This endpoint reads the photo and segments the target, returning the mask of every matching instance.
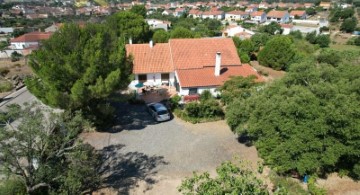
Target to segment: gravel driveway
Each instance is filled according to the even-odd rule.
[[[101,150],[104,155],[103,175],[107,186],[117,190],[109,191],[105,194],[165,194],[169,195],[178,193],[176,188],[186,176],[191,176],[193,171],[207,171],[214,173],[216,167],[226,160],[231,160],[234,156],[238,156],[242,159],[249,160],[256,164],[257,158],[255,147],[248,147],[238,142],[237,136],[232,133],[224,121],[213,122],[193,125],[182,121],[176,118],[170,121],[161,123],[155,123],[147,112],[145,106],[133,106],[127,105],[119,114],[118,123],[112,131],[117,133],[91,133],[83,134],[84,140],[94,146],[96,149]]]

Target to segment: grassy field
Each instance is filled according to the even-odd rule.
[[[349,50],[360,51],[360,47],[359,46],[351,45],[346,45],[332,44],[334,45],[330,45],[330,48],[340,51]]]

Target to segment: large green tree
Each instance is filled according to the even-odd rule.
[[[310,59],[300,63],[291,65],[289,72],[283,79],[274,83],[248,98],[244,100],[237,99],[227,107],[226,117],[228,123],[232,129],[240,134],[247,134],[254,143],[265,162],[281,173],[288,173],[293,170],[301,174],[321,174],[335,171],[344,170],[354,177],[360,178],[360,122],[358,118],[360,114],[360,80],[358,76],[360,72],[360,67],[347,60],[355,57],[353,53],[345,54],[340,56],[347,56],[345,64],[339,64],[335,66],[328,64],[318,64]]]
[[[26,105],[22,108],[17,105],[12,105],[8,107],[6,112],[0,113],[0,170],[11,178],[18,178],[26,187],[27,194],[39,194],[51,192],[55,194],[79,194],[97,187],[100,183],[100,178],[96,170],[100,162],[98,156],[90,145],[84,144],[77,138],[78,134],[85,129],[90,127],[90,123],[83,119],[80,113],[72,114],[55,114],[43,108],[38,104]]]
[[[179,27],[175,28],[175,29],[171,31],[170,36],[172,38],[194,38],[194,33],[190,30],[182,27]]]
[[[88,25],[83,28],[73,24],[63,26],[58,32],[53,34],[51,38],[43,43],[42,47],[30,56],[30,65],[35,74],[35,77],[27,80],[26,84],[31,92],[42,101],[46,104],[64,109],[76,110],[82,109],[86,115],[99,122],[111,118],[111,110],[104,100],[108,96],[116,90],[126,86],[129,82],[129,76],[131,72],[131,64],[126,55],[123,39],[118,37],[115,32],[109,31],[102,25]]]
[[[276,70],[286,70],[291,63],[295,56],[295,50],[294,50],[292,45],[292,41],[289,37],[285,36],[276,36],[266,43],[264,49],[259,52],[258,59],[260,63],[261,64],[275,69]]]
[[[170,36],[170,34],[164,30],[162,29],[158,30],[157,29],[153,35],[153,41],[156,43],[167,43]]]

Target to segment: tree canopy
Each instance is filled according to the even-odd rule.
[[[78,134],[85,129],[91,127],[90,123],[83,119],[82,115],[78,112],[74,114],[62,113],[64,114],[54,114],[36,104],[27,105],[23,108],[17,105],[11,105],[6,112],[0,113],[0,121],[2,124],[0,130],[0,170],[11,178],[19,178],[20,182],[17,187],[22,190],[21,185],[25,185],[27,194],[47,194],[50,192],[58,194],[80,194],[91,189],[96,187],[100,182],[100,178],[96,170],[99,164],[99,160],[98,156],[90,145],[81,143],[77,138]]]
[[[152,38],[155,43],[167,43],[170,36],[169,33],[162,29],[158,29],[160,30],[156,30],[153,35],[153,38]]]
[[[358,76],[360,72],[360,66],[354,65],[359,53],[347,52],[340,53],[343,59],[335,65],[327,64],[318,64],[310,59],[290,66],[289,73],[282,79],[257,92],[247,99],[238,98],[227,107],[226,117],[231,129],[240,134],[247,134],[254,143],[263,159],[279,173],[287,173],[295,171],[301,174],[320,174],[344,170],[356,178],[360,178],[360,122],[357,118],[360,114],[360,80]],[[355,61],[349,61],[356,57]]]
[[[111,118],[110,110],[103,100],[116,90],[122,87],[126,87],[129,82],[129,76],[131,72],[131,64],[126,54],[123,38],[119,38],[114,31],[110,31],[102,25],[94,24],[87,24],[83,29],[74,24],[67,24],[43,43],[42,47],[30,56],[30,65],[36,76],[26,81],[29,90],[37,97],[46,104],[64,109],[76,110],[82,109],[86,115],[97,121],[102,121]]]
[[[273,68],[276,70],[286,70],[291,63],[294,58],[295,54],[295,52],[292,46],[292,41],[289,37],[283,36],[276,36],[267,42],[263,50],[260,51],[258,57],[260,64]]]
[[[215,178],[211,178],[209,173],[206,172],[201,174],[194,173],[193,177],[184,180],[181,185],[178,189],[181,193],[186,195],[197,194],[210,194],[214,195],[231,194],[246,194],[263,195],[267,195],[268,193],[265,186],[263,181],[257,178],[254,172],[243,163],[239,165],[231,162],[223,162],[216,170],[218,176]]]

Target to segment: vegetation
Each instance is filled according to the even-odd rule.
[[[260,51],[258,57],[260,64],[270,67],[276,70],[286,70],[293,60],[295,55],[295,52],[292,46],[292,41],[289,37],[283,36],[276,36],[267,42],[263,50]]]
[[[350,18],[348,18],[344,20],[340,27],[340,30],[344,31],[348,33],[352,33],[355,29],[357,25],[357,23],[358,23],[356,18],[354,17]]]
[[[119,20],[133,15],[122,11],[123,15],[119,14],[114,16],[109,23],[103,24],[89,24],[82,28],[74,24],[68,24],[52,35],[50,39],[44,42],[42,47],[30,56],[30,65],[36,75],[35,77],[27,80],[26,84],[29,90],[44,103],[52,106],[70,110],[82,110],[86,117],[94,121],[96,125],[100,125],[112,119],[112,109],[106,101],[106,97],[119,88],[126,87],[129,82],[131,69],[130,59],[127,59],[124,44],[124,39],[117,36],[121,32],[118,28],[130,27],[123,31],[129,34],[136,40],[140,41],[143,33],[137,31],[142,28],[142,22],[138,27],[130,22],[118,22],[116,30],[112,30],[117,16]]]
[[[359,66],[353,65],[358,59],[358,54],[343,52],[341,63],[333,65],[324,63],[319,65],[311,59],[290,66],[289,73],[281,80],[276,82],[252,96],[244,100],[238,99],[227,107],[226,118],[232,130],[240,134],[247,134],[251,139],[257,148],[259,153],[265,161],[279,173],[284,174],[295,171],[301,175],[308,174],[322,174],[335,171],[346,170],[355,178],[360,178],[359,166],[360,158],[359,142],[360,130],[357,116],[360,112],[358,101],[360,97],[358,92],[359,80],[356,75],[360,74]]]
[[[325,48],[323,47],[328,47],[330,43],[330,41],[331,41],[329,36],[327,35],[316,35],[316,31],[306,34],[306,37],[304,38],[312,44],[318,44],[320,47]]]
[[[269,193],[267,191],[263,181],[256,177],[252,170],[243,163],[237,164],[230,162],[223,162],[216,170],[218,176],[214,178],[211,178],[209,173],[206,172],[201,174],[194,173],[193,177],[184,180],[181,185],[178,189],[181,193],[185,195],[200,194],[212,194],[216,195],[229,194],[246,194],[265,195]]]
[[[6,92],[12,90],[14,86],[13,85],[13,84],[8,81],[4,80],[5,81],[0,81],[0,92]]]
[[[200,101],[198,102],[191,102],[186,104],[183,110],[176,109],[174,113],[179,117],[186,121],[193,123],[212,121],[223,119],[224,115],[224,113],[218,101],[214,98],[210,92],[211,91],[204,91],[200,96]]]
[[[170,37],[169,33],[162,29],[158,29],[160,30],[157,30],[154,32],[152,40],[156,43],[167,43]]]
[[[273,172],[271,172],[270,175],[270,179],[274,186],[276,186],[275,194],[280,194],[278,195],[285,194],[307,195],[309,194],[299,183],[296,179],[280,176],[277,174]]]
[[[0,114],[1,129],[0,134],[0,170],[8,175],[10,180],[5,181],[5,183],[12,183],[17,182],[11,178],[19,178],[26,188],[26,193],[33,194],[54,193],[80,194],[97,186],[101,182],[96,170],[100,160],[91,145],[81,143],[77,138],[78,134],[85,129],[90,127],[89,123],[83,119],[80,113],[71,114],[55,114],[48,111],[40,110],[39,105],[31,105],[27,105],[23,108],[17,105],[12,105],[8,107],[7,111]],[[7,186],[7,191],[23,191],[20,185]],[[12,122],[16,120],[16,124]]]

